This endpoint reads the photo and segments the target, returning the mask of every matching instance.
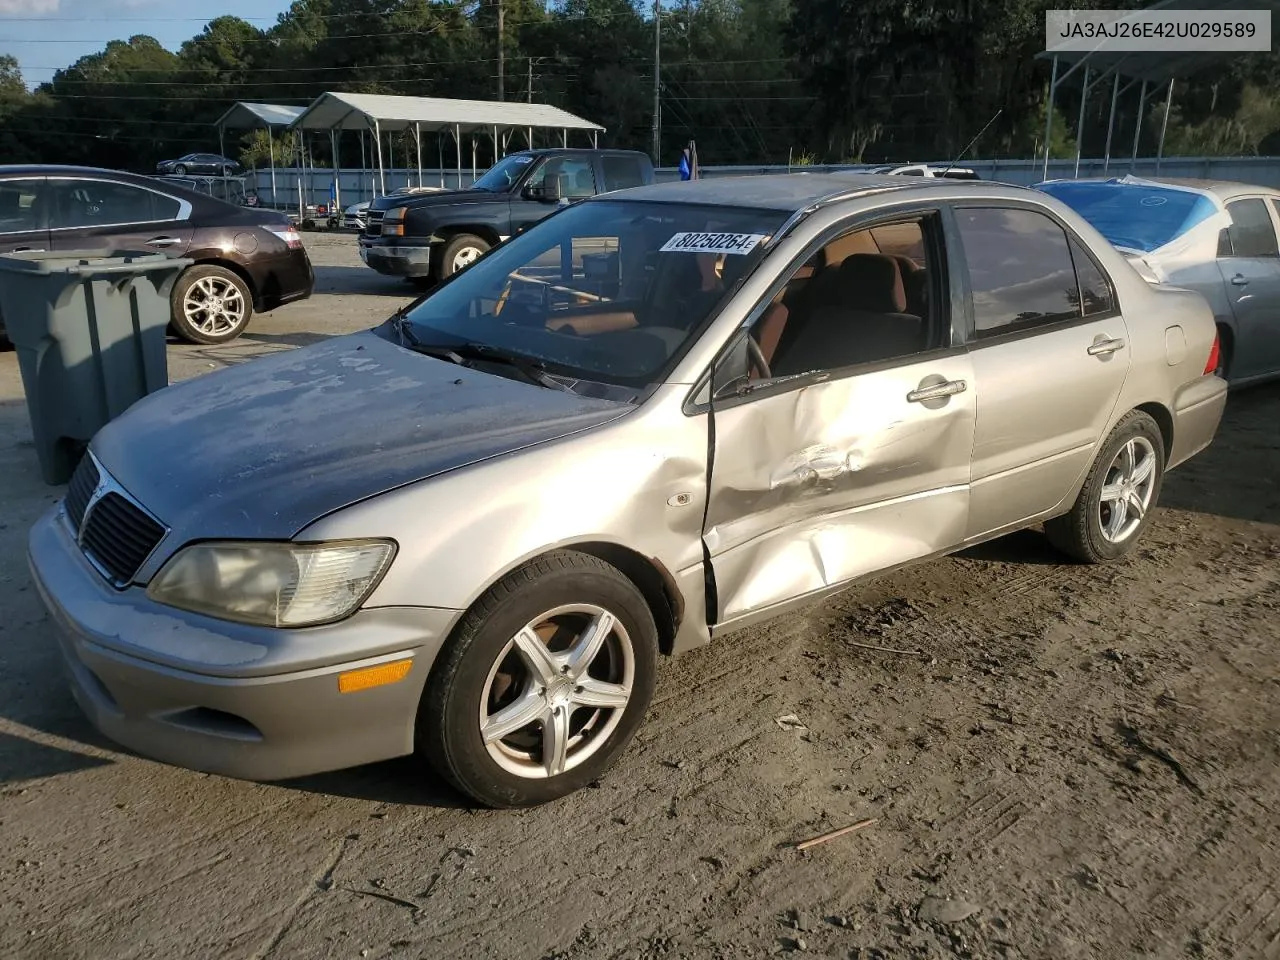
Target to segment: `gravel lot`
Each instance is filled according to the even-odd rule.
[[[1280,957],[1280,490],[1280,386],[1233,394],[1216,445],[1169,477],[1156,523],[1129,561],[1096,569],[1063,565],[1033,531],[886,578],[821,606],[664,664],[652,713],[634,745],[598,787],[535,811],[474,811],[409,759],[282,785],[256,785],[168,767],[121,752],[91,731],[62,683],[50,629],[24,565],[27,528],[61,491],[40,482],[13,352],[0,354],[0,957],[45,960],[140,958],[523,958],[756,957],[789,950],[841,957],[1103,958]],[[315,298],[257,318],[241,341],[221,348],[170,347],[174,380],[378,323],[414,292],[362,267],[350,237],[309,236],[319,280]],[[873,817],[867,828],[802,852],[796,842]]]

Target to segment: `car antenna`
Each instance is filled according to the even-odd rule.
[[[944,177],[956,165],[1003,112],[1003,108],[999,108],[987,123],[971,140],[949,165],[937,176]]]

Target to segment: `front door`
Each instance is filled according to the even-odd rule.
[[[1280,251],[1270,203],[1260,197],[1250,197],[1228,202],[1226,208],[1232,222],[1228,231],[1229,249],[1220,249],[1217,262],[1236,323],[1236,332],[1230,364],[1229,375],[1232,380],[1240,380],[1280,370]]]
[[[837,586],[865,575],[939,552],[962,541],[967,522],[975,401],[971,362],[963,348],[953,348],[946,271],[938,268],[946,254],[937,211],[923,211],[876,223],[859,222],[820,239],[793,267],[744,336],[717,368],[711,404],[714,443],[704,541],[713,571],[718,623],[725,624]],[[789,297],[787,287],[796,280],[804,284],[803,296]]]
[[[49,226],[51,248],[58,250],[92,250],[130,251],[151,253],[160,252],[177,258],[185,253],[195,231],[190,219],[191,203],[151,189],[112,180],[85,178],[50,179],[50,189],[53,196]]]
[[[1077,238],[1039,207],[982,205],[957,207],[955,220],[967,271],[972,320],[968,335],[978,396],[968,536],[974,538],[1012,526],[1052,508],[1065,498],[1089,463],[1114,410],[1130,366],[1128,332],[1109,279]]]
[[[513,235],[526,229],[557,210],[561,206],[592,196],[597,193],[596,177],[591,154],[580,155],[551,156],[541,162],[511,201],[511,222]],[[539,199],[549,178],[559,180],[561,200],[555,202]]]

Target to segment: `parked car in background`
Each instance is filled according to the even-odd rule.
[[[1224,408],[1227,385],[1214,375],[1215,321],[1200,295],[1145,282],[1107,241],[1064,204],[1027,188],[913,178],[781,175],[658,184],[586,199],[532,225],[375,329],[272,355],[177,384],[140,402],[97,434],[66,495],[30,532],[29,557],[79,703],[103,733],[146,755],[230,776],[279,780],[416,752],[473,799],[495,807],[542,803],[589,785],[613,765],[642,722],[655,687],[657,661],[797,608],[886,570],[941,555],[1041,522],[1054,545],[1081,562],[1107,562],[1131,553],[1153,516],[1165,474],[1211,443]]]
[[[1153,179],[1128,176],[1120,178],[1046,181],[1037,188],[1070,206],[1115,245],[1150,281],[1191,289],[1204,296],[1213,310],[1221,338],[1218,374],[1237,386],[1280,378],[1280,191],[1250,184],[1171,178]]]
[[[172,174],[178,176],[184,176],[190,174],[202,174],[226,176],[234,176],[244,171],[239,162],[218,154],[204,153],[192,153],[178,159],[162,161],[156,165],[156,173],[161,174]]]
[[[175,184],[190,190],[243,206],[259,206],[256,190],[248,186],[246,176],[224,177],[193,175],[182,176],[174,175],[155,175],[156,179],[162,182]]]
[[[343,212],[343,216],[341,224],[342,228],[362,231],[366,223],[368,209],[373,200],[367,200],[347,207]],[[402,187],[392,191],[388,196],[399,197],[441,192],[446,189],[442,187],[424,187]]]
[[[516,152],[503,158],[466,190],[448,190],[417,198],[380,197],[371,203],[359,242],[361,257],[367,265],[383,274],[404,277],[426,286],[447,279],[511,236],[533,225],[566,204],[610,191],[652,183],[655,175],[648,155],[636,151],[557,148]]]
[[[977,180],[981,179],[973,169],[942,165],[932,166],[925,164],[909,164],[907,165],[885,165],[866,171],[873,174],[908,176],[917,176],[927,178],[942,178],[964,180]]]
[[[315,275],[301,238],[285,214],[238,206],[157,178],[101,169],[39,165],[33,166],[0,166],[0,254],[23,250],[79,250],[92,249],[156,251],[196,261],[181,274],[173,288],[171,327],[180,338],[197,343],[223,343],[240,336],[254,314],[312,295]]]

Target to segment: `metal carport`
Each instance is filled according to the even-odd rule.
[[[325,92],[304,109],[290,125],[292,129],[330,132],[336,183],[338,170],[338,136],[346,130],[370,131],[374,136],[379,188],[385,195],[386,189],[381,137],[383,132],[394,133],[413,129],[415,136],[419,186],[422,186],[421,133],[449,134],[456,144],[458,181],[460,186],[462,173],[462,135],[471,134],[473,178],[476,171],[475,135],[482,132],[492,138],[495,157],[504,152],[512,131],[523,129],[532,147],[534,129],[560,129],[563,143],[567,146],[569,130],[589,132],[594,147],[604,127],[547,104],[512,101],[485,101],[334,92]],[[443,166],[441,162],[441,183],[443,187]]]
[[[1055,93],[1072,74],[1082,69],[1082,93],[1077,130],[1076,172],[1078,176],[1085,109],[1090,91],[1103,80],[1112,78],[1112,92],[1104,161],[1104,172],[1109,166],[1117,97],[1139,83],[1141,87],[1132,147],[1131,164],[1136,160],[1143,116],[1148,98],[1166,88],[1165,110],[1156,159],[1157,174],[1162,157],[1174,81],[1180,77],[1184,78],[1226,59],[1241,56],[1239,51],[1131,51],[1103,48],[1107,41],[1099,41],[1098,48],[1090,50],[1062,50],[1050,47],[1037,55],[1037,59],[1051,59],[1053,63],[1048,98],[1044,150],[1044,170],[1047,177]],[[1252,11],[1274,11],[1280,8],[1280,0],[1162,0],[1127,13],[1166,12],[1170,13]],[[1066,72],[1060,72],[1060,65],[1066,65]]]
[[[272,196],[271,203],[274,208],[276,201],[276,191],[274,133],[277,128],[287,129],[303,112],[305,107],[249,102],[237,102],[215,122],[218,131],[221,154],[226,157],[225,132],[230,129],[248,129],[265,128],[268,132],[271,172]]]

